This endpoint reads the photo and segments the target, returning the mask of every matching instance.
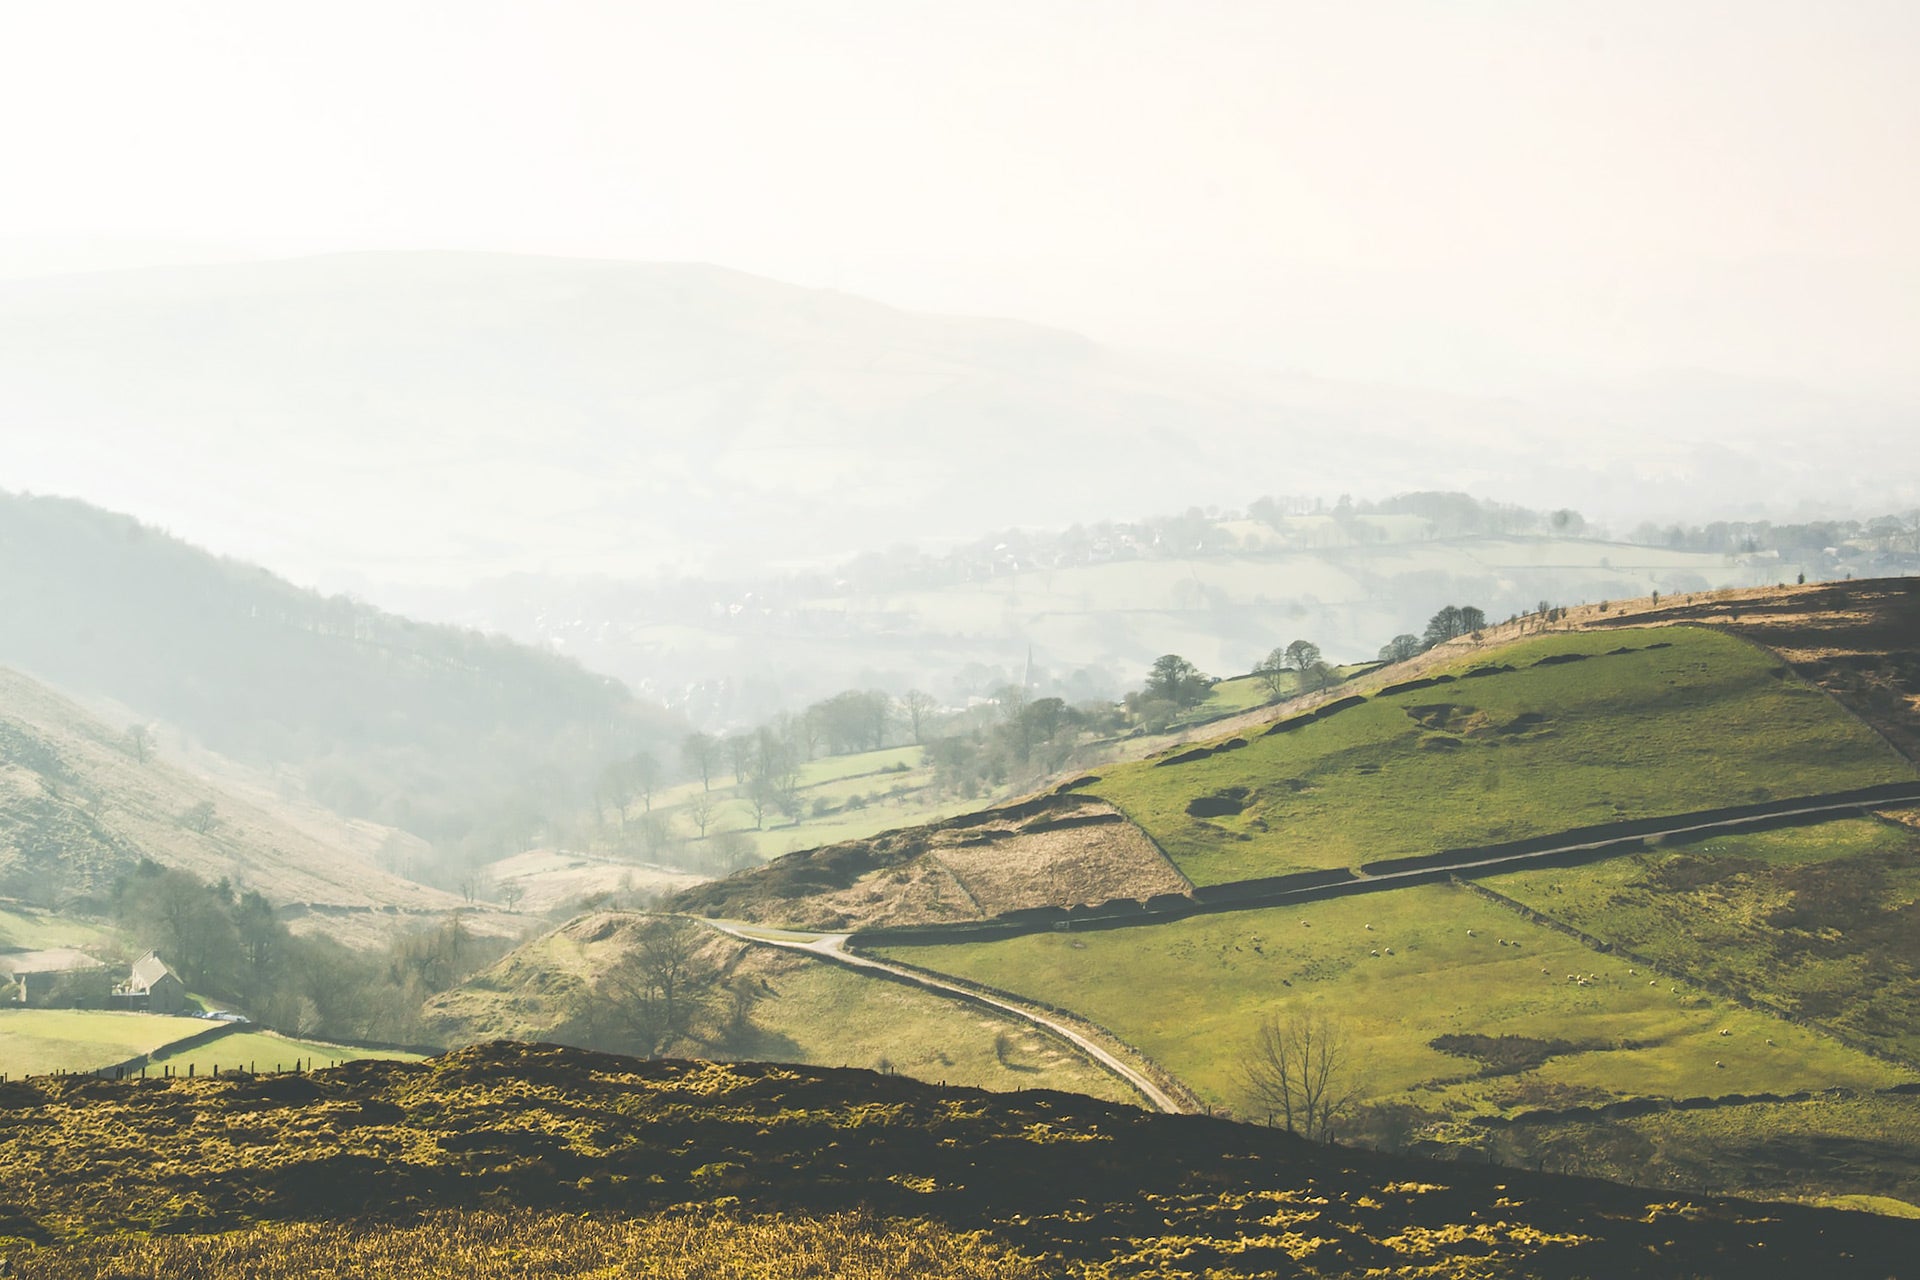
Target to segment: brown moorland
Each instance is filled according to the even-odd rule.
[[[1920,1224],[1872,1215],[1643,1190],[1617,1184],[1315,1146],[1281,1132],[1200,1117],[1163,1116],[1062,1093],[990,1094],[856,1071],[628,1058],[500,1041],[418,1063],[363,1062],[306,1075],[130,1082],[69,1078],[0,1085],[0,1251],[16,1276],[200,1274],[218,1280],[245,1274],[264,1232],[315,1259],[332,1255],[339,1274],[380,1274],[353,1254],[379,1251],[412,1275],[569,1275],[551,1260],[555,1228],[611,1248],[613,1265],[646,1266],[645,1242],[692,1215],[713,1214],[715,1251],[749,1230],[808,1232],[829,1223],[869,1265],[837,1274],[893,1277],[882,1242],[917,1230],[942,1249],[1003,1260],[1003,1273],[1107,1277],[1306,1276],[1894,1276],[1920,1245]],[[776,1259],[733,1275],[782,1275]],[[991,1274],[952,1265],[926,1274]]]

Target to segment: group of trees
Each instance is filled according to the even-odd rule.
[[[1385,663],[1404,662],[1435,646],[1463,636],[1476,635],[1486,627],[1487,621],[1484,611],[1474,606],[1459,606],[1448,604],[1430,618],[1422,635],[1403,633],[1394,637],[1379,649],[1378,658]]]
[[[505,940],[475,938],[457,911],[434,926],[400,936],[382,951],[356,951],[324,936],[294,936],[266,896],[223,880],[209,883],[190,872],[144,860],[117,882],[107,905],[117,925],[134,950],[154,949],[193,992],[239,1007],[255,1019],[290,1034],[408,1043],[420,1040],[422,1003],[504,952]]]
[[[1324,660],[1319,645],[1304,639],[1297,639],[1286,645],[1274,649],[1255,667],[1254,674],[1262,679],[1272,696],[1278,697],[1290,692],[1316,692],[1330,686],[1337,678],[1334,668]],[[1296,678],[1289,680],[1289,672]]]
[[[932,739],[927,746],[927,759],[933,769],[936,788],[969,798],[1062,771],[1073,763],[1088,737],[1118,730],[1124,717],[1110,705],[1072,706],[1056,696],[1029,700],[1017,686],[1007,686],[993,703],[961,722],[954,730]]]

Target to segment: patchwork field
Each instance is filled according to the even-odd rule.
[[[1518,872],[1484,879],[1485,886],[1546,915],[1677,971],[1711,981],[1909,1062],[1920,1061],[1920,829],[1889,820],[1860,818],[1764,832],[1717,836],[1675,844],[1639,855],[1576,867]]]
[[[1034,934],[997,942],[879,949],[878,954],[1074,1010],[1134,1043],[1214,1105],[1245,1112],[1242,1066],[1259,1020],[1271,1011],[1322,1010],[1351,1037],[1368,1099],[1411,1103],[1423,1111],[1460,1117],[1646,1096],[1667,1098],[1844,1087],[1887,1088],[1913,1076],[1814,1032],[1754,1011],[1680,980],[1652,976],[1459,888],[1430,885],[1282,908],[1213,915],[1136,928]],[[1524,1037],[1545,1046],[1523,1071],[1492,1071],[1432,1044],[1442,1036]]]
[[[792,851],[873,835],[890,829],[944,818],[977,809],[982,800],[936,794],[932,787],[933,773],[920,746],[896,746],[874,751],[820,757],[804,764],[799,771],[798,816],[768,810],[756,828],[752,807],[730,771],[724,765],[712,779],[707,833],[736,832],[749,841],[755,854],[765,860]],[[689,810],[703,788],[694,781],[665,789],[654,798],[655,811],[669,817],[683,836],[697,836],[697,826]]]
[[[1768,653],[1728,636],[1698,627],[1652,631],[1538,636],[1456,664],[1452,683],[1374,697],[1283,733],[1247,735],[1247,746],[1179,764],[1135,763],[1107,768],[1087,792],[1111,801],[1147,830],[1195,883],[1208,884],[1482,845],[1611,821],[1912,780],[1916,771],[1880,737]]]

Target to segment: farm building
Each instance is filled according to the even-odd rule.
[[[71,947],[34,951],[0,951],[0,1003],[39,1003],[45,1000],[59,980],[66,975],[96,971],[106,968],[103,962]]]
[[[128,981],[114,991],[113,1007],[163,1014],[177,1013],[185,1006],[186,989],[184,984],[151,949],[131,965]]]

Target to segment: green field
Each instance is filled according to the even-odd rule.
[[[867,977],[830,962],[808,961],[771,980],[775,994],[754,1006],[752,1038],[738,1047],[738,1056],[759,1060],[890,1070],[936,1084],[964,1085],[1001,1091],[1036,1088],[1067,1090],[1116,1101],[1140,1103],[1137,1092],[1063,1043],[1020,1020],[963,1005],[909,986]]]
[[[1459,888],[1432,885],[1290,907],[1220,914],[1136,928],[1036,934],[985,944],[883,948],[879,954],[1011,991],[1081,1013],[1133,1042],[1216,1106],[1242,1106],[1238,1066],[1259,1019],[1270,1011],[1321,1009],[1346,1028],[1365,1064],[1367,1095],[1409,1102],[1428,1112],[1490,1113],[1633,1096],[1682,1097],[1836,1086],[1885,1087],[1909,1076],[1832,1040],[1674,981],[1649,975]],[[1428,1041],[1449,1033],[1569,1041],[1574,1047],[1523,1073],[1482,1077],[1474,1061],[1438,1051]],[[1586,986],[1568,978],[1592,975]]]
[[[12,1076],[61,1070],[86,1071],[122,1062],[207,1030],[210,1024],[199,1019],[116,1012],[42,1009],[0,1009],[0,1071]]]
[[[1910,780],[1916,772],[1875,734],[1764,651],[1710,630],[1673,628],[1630,634],[1560,634],[1527,640],[1461,663],[1458,672],[1495,661],[1518,670],[1369,700],[1291,732],[1253,738],[1246,748],[1167,768],[1144,762],[1108,768],[1089,792],[1117,804],[1150,832],[1195,883],[1216,883],[1499,842],[1604,822]],[[1187,813],[1191,801],[1236,794],[1241,812],[1202,819]],[[1529,665],[1551,655],[1586,654],[1586,660],[1542,667]],[[1624,644],[1637,652],[1608,655]]]
[[[0,947],[34,950],[65,947],[85,950],[112,945],[114,939],[114,931],[104,925],[75,919],[14,903],[0,905]]]
[[[933,821],[978,809],[981,800],[937,795],[932,790],[933,770],[924,764],[924,747],[898,746],[865,752],[820,757],[804,764],[799,771],[798,799],[802,810],[797,818],[769,808],[758,829],[743,788],[734,783],[732,773],[723,767],[712,779],[709,835],[732,830],[744,835],[762,859],[801,849],[870,836],[886,830]],[[682,836],[693,837],[698,833],[688,808],[702,788],[697,781],[666,789],[654,796],[655,811],[669,815]]]
[[[292,1069],[297,1059],[305,1066],[374,1059],[417,1060],[422,1055],[395,1050],[376,1050],[287,1037],[271,1031],[237,1031],[233,1034],[160,1058],[176,1075],[185,1072],[191,1063],[195,1074],[205,1074],[217,1067],[223,1071],[235,1068],[264,1072]]]
[[[1724,984],[1911,1062],[1920,1056],[1920,831],[1867,817],[1736,836],[1714,836],[1580,867],[1523,871],[1484,879],[1486,886],[1565,923],[1682,972]]]
[[[214,1067],[292,1065],[295,1058],[340,1061],[368,1058],[416,1058],[406,1053],[361,1050],[337,1045],[292,1039],[264,1031],[238,1031],[168,1055],[166,1046],[208,1031],[214,1024],[202,1019],[104,1011],[0,1009],[0,1071],[12,1076],[60,1071],[81,1072],[95,1070],[145,1055],[170,1064],[176,1072],[185,1072],[190,1062],[200,1074]]]

